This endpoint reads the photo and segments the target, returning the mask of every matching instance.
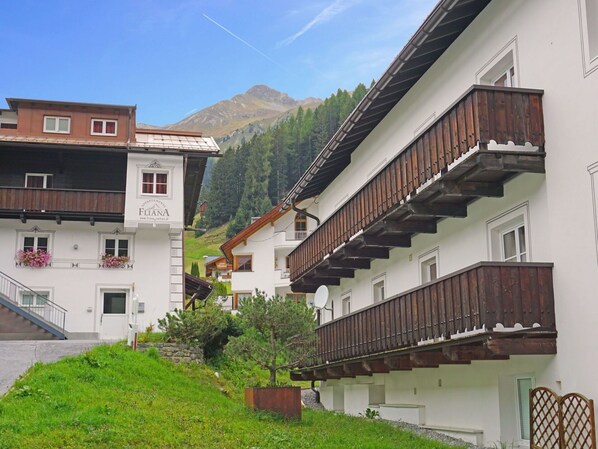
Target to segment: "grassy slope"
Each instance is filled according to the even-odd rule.
[[[209,369],[200,367],[178,367],[150,356],[146,353],[135,353],[121,346],[101,346],[84,355],[68,359],[49,365],[36,364],[0,402],[0,449],[57,448],[140,448],[281,449],[301,447],[307,449],[380,449],[393,448],[418,449],[447,448],[442,444],[421,439],[384,423],[343,416],[327,412],[305,411],[303,421],[288,423],[269,415],[250,412],[243,404],[238,393],[231,384],[216,378]]]
[[[190,231],[185,232],[185,271],[189,273],[192,262],[199,262],[200,276],[205,276],[205,272],[204,255],[221,255],[220,245],[226,241],[226,231],[228,223],[225,224],[212,230],[197,238],[194,237],[194,232]]]

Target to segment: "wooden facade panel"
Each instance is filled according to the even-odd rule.
[[[317,329],[319,344],[313,365],[337,362],[417,346],[419,342],[436,339],[485,327],[489,332],[499,324],[512,329],[517,323],[529,328],[537,324],[548,330],[556,330],[554,319],[554,302],[552,286],[552,264],[483,262],[432,282],[323,325]]]
[[[445,170],[447,166],[478,144],[487,144],[492,140],[502,144],[513,142],[519,145],[527,143],[543,148],[544,135],[541,92],[521,89],[496,88],[489,86],[475,86],[409,144],[383,169],[344,205],[325,221],[290,254],[291,279],[293,283],[318,264],[324,257],[361,230],[368,228],[384,215],[396,208],[422,185]]]

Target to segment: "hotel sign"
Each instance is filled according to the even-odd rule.
[[[159,200],[151,199],[153,200],[148,200],[142,203],[138,209],[139,221],[156,222],[162,222],[169,221],[170,217],[169,211],[164,202]]]

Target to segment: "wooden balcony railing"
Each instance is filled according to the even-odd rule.
[[[0,210],[28,212],[67,213],[123,214],[124,214],[125,198],[125,192],[54,189],[24,188],[0,187]]]
[[[491,140],[501,145],[512,142],[516,145],[530,144],[543,153],[544,133],[542,103],[542,91],[537,90],[483,86],[473,86],[431,125],[421,133],[409,144],[371,180],[302,242],[290,255],[291,279],[293,283],[313,268],[325,257],[360,231],[366,229],[400,206],[404,200],[416,193],[417,189],[440,173],[444,173],[450,164],[477,146],[480,152],[486,149]]]
[[[459,271],[328,323],[317,328],[319,342],[311,366],[325,365],[382,354],[389,354],[402,348],[417,347],[419,342],[446,340],[458,333],[483,329],[490,332],[500,323],[506,328],[513,328],[517,324],[534,331],[539,329],[556,331],[553,290],[552,263],[516,263],[482,262]]]

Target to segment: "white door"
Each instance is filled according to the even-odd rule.
[[[121,339],[126,338],[128,326],[128,291],[124,290],[101,290],[99,333],[101,339]]]

